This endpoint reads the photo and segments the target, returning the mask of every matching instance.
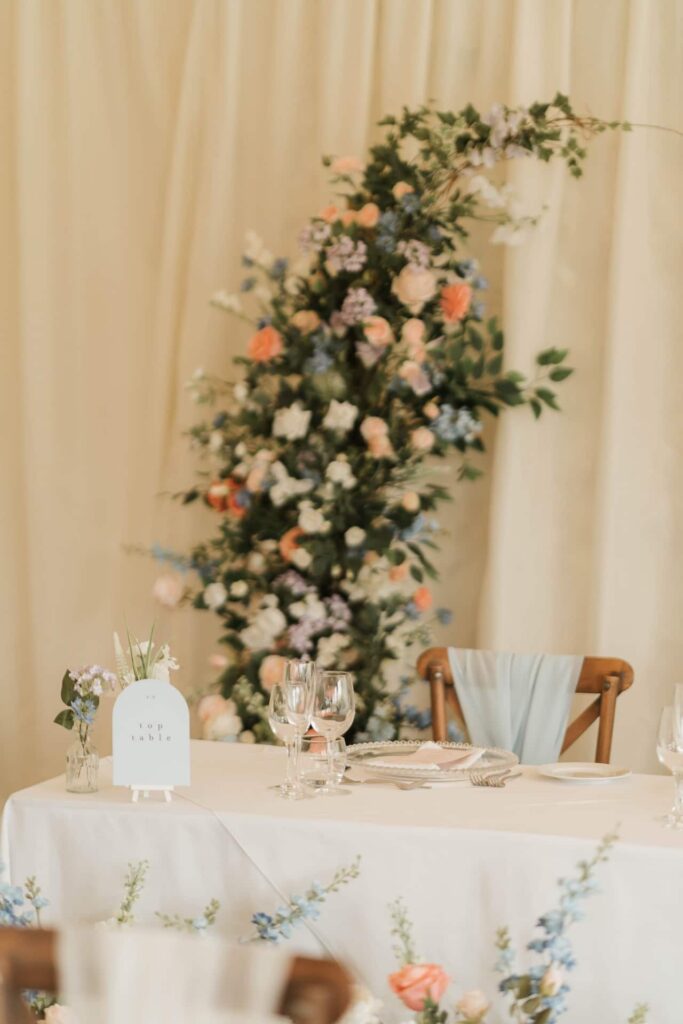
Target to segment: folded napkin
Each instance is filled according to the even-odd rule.
[[[475,748],[464,750],[457,750],[445,748],[436,743],[430,741],[423,744],[410,754],[389,755],[372,761],[372,767],[383,767],[406,766],[412,769],[432,770],[465,769],[477,762],[484,752],[484,748]]]

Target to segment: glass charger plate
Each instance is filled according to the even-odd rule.
[[[370,775],[405,781],[424,780],[425,782],[468,781],[472,771],[484,772],[501,770],[513,767],[518,764],[518,757],[511,752],[496,748],[485,748],[484,753],[473,765],[467,768],[429,768],[422,766],[381,765],[373,763],[385,757],[411,753],[423,746],[425,741],[415,740],[401,740],[397,741],[379,741],[353,744],[347,748],[348,765],[361,767],[364,772]],[[437,745],[444,749],[466,752],[472,750],[472,744],[450,742],[442,742]]]

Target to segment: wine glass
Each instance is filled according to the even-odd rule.
[[[328,770],[328,779],[321,792],[331,793],[337,791],[337,783],[334,776],[333,751],[332,742],[340,737],[351,727],[355,714],[355,703],[352,679],[348,672],[340,671],[322,671],[317,674],[311,718],[313,728],[325,738],[327,746]]]
[[[660,717],[657,739],[657,755],[660,762],[672,772],[675,784],[675,797],[673,806],[664,820],[666,827],[676,829],[683,829],[683,735],[681,734],[680,721],[673,706],[669,706],[662,709]]]
[[[300,778],[300,760],[301,740],[310,725],[315,678],[315,663],[293,659],[286,662],[284,682],[283,686],[287,718],[294,730],[294,778],[293,787],[290,795],[297,799],[304,797],[306,794]]]
[[[289,721],[285,688],[283,684],[275,684],[271,691],[268,709],[268,719],[271,729],[275,736],[285,744],[287,755],[286,772],[285,779],[279,788],[280,794],[287,797],[293,794],[295,788],[294,751],[296,736],[296,727]]]

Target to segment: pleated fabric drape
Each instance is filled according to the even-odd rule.
[[[275,251],[293,255],[299,225],[328,198],[320,153],[363,153],[381,114],[433,98],[442,107],[526,102],[564,90],[581,110],[681,129],[681,4],[675,0],[254,0],[8,0],[0,6],[0,446],[0,791],[60,770],[66,736],[54,725],[60,676],[67,664],[109,659],[111,629],[125,620],[142,632],[153,617],[180,653],[186,690],[205,684],[217,624],[191,611],[158,614],[148,593],[156,568],[125,547],[153,542],[183,547],[208,528],[201,511],[183,512],[167,498],[191,479],[192,462],[181,434],[195,416],[183,386],[197,365],[223,372],[246,338],[206,301],[213,291],[237,281],[243,232],[253,226]],[[644,130],[595,142],[584,180],[576,184],[560,167],[514,167],[510,176],[530,210],[550,207],[527,246],[502,253],[477,230],[472,243],[491,280],[490,305],[505,315],[510,365],[529,367],[535,350],[553,344],[570,348],[578,374],[562,390],[563,413],[535,425],[523,412],[506,415],[496,434],[485,481],[458,489],[455,503],[444,511],[442,601],[456,610],[455,626],[442,639],[476,646],[619,655],[634,662],[637,684],[619,711],[614,757],[642,769],[653,768],[655,719],[683,660],[678,621],[683,586],[680,321],[681,139],[672,133]]]

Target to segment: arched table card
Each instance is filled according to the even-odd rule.
[[[190,729],[188,705],[182,694],[171,683],[155,679],[143,679],[132,682],[120,693],[114,704],[112,726],[113,752],[113,785],[130,786],[133,802],[137,802],[140,792],[146,797],[152,791],[162,792],[168,802],[175,785],[190,785]]]

